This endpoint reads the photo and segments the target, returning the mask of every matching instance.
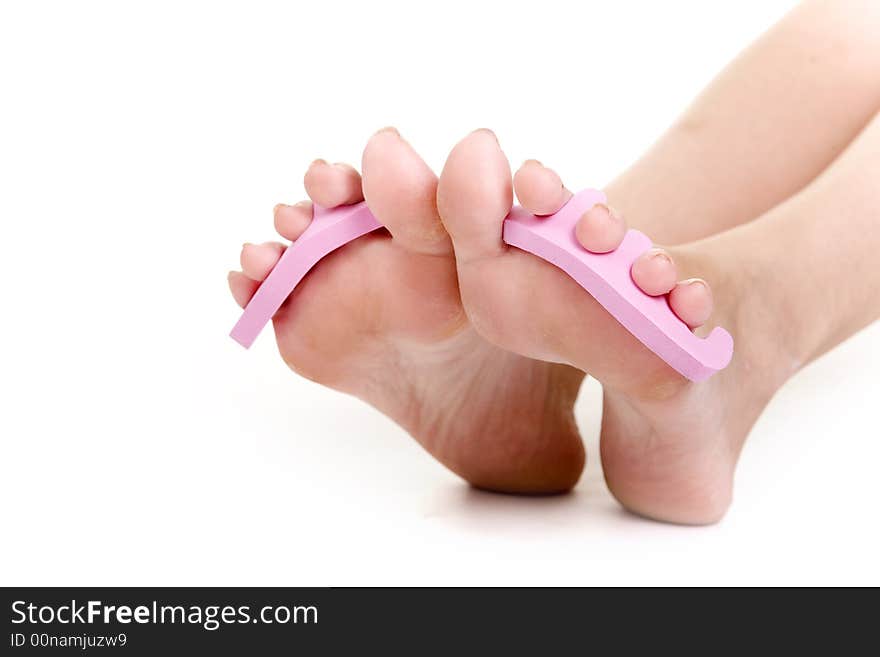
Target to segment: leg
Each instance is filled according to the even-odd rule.
[[[879,114],[836,162],[804,190],[753,222],[684,248],[681,257],[712,277],[720,294],[716,317],[732,325],[739,340],[733,365],[703,388],[690,386],[668,401],[636,400],[633,396],[611,391],[606,392],[601,452],[608,485],[624,505],[647,516],[683,522],[714,520],[721,516],[730,498],[733,469],[750,428],[777,388],[798,369],[880,316],[880,271],[875,260],[880,244],[880,122]],[[686,424],[686,433],[669,429]]]
[[[729,249],[731,254],[750,254],[742,265],[761,277],[764,292],[763,306],[777,309],[773,316],[781,322],[775,328],[782,338],[791,368],[798,369],[880,317],[880,268],[877,263],[880,240],[880,118],[879,112],[840,157],[808,187],[759,219],[728,232],[692,245],[688,249],[705,252],[720,260],[724,251]],[[758,323],[760,318],[744,317],[743,322]],[[736,267],[728,254],[728,266],[732,272]]]
[[[871,0],[808,0],[794,10],[728,66],[648,153],[610,184],[605,190],[616,215],[600,212],[582,224],[582,242],[590,249],[600,251],[614,249],[625,234],[621,214],[659,243],[675,244],[703,238],[758,217],[808,184],[836,158],[880,108],[880,38],[880,4]],[[675,286],[675,270],[661,252],[638,265],[633,275],[654,295],[672,291],[671,303],[683,320],[695,327],[706,320],[711,300],[698,285],[690,288]],[[536,214],[553,214],[570,196],[556,173],[534,160],[527,161],[513,177],[519,202]]]
[[[628,509],[655,518],[682,523],[705,523],[720,519],[730,503],[735,463],[750,428],[779,386],[805,363],[880,316],[880,272],[875,258],[880,242],[880,118],[875,118],[838,160],[804,190],[756,220],[710,238],[668,250],[665,264],[636,263],[632,276],[650,294],[670,293],[670,305],[694,327],[706,322],[723,325],[734,334],[738,348],[730,367],[703,384],[688,383],[628,334],[597,303],[557,269],[530,255],[500,243],[501,225],[510,197],[510,169],[495,140],[485,132],[464,139],[452,152],[439,182],[439,210],[455,244],[462,298],[473,325],[494,343],[523,354],[573,365],[596,376],[604,384],[605,394],[601,448],[606,478],[613,493]],[[674,283],[678,276],[702,275],[711,283],[720,301],[713,307],[708,284]],[[834,230],[829,221],[845,216],[846,230]],[[620,223],[600,208],[604,220]],[[479,181],[472,173],[479,166]]]
[[[834,160],[880,108],[880,4],[874,0],[846,0],[835,2],[810,0],[795,9],[729,65],[648,153],[606,188],[610,203],[660,244],[673,244],[705,237],[757,217],[802,188]]]

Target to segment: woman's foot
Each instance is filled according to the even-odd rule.
[[[535,161],[526,162],[512,181],[509,166],[492,132],[478,131],[463,139],[451,153],[438,184],[438,209],[455,246],[462,300],[468,317],[478,332],[494,344],[527,357],[572,365],[600,379],[605,390],[601,448],[605,477],[616,499],[634,512],[662,520],[685,523],[707,523],[719,520],[730,504],[735,463],[747,433],[785,374],[781,350],[764,337],[768,330],[749,331],[760,297],[742,254],[728,252],[722,236],[684,247],[652,250],[635,263],[631,276],[648,295],[667,295],[670,306],[688,326],[722,325],[736,337],[737,352],[730,366],[705,383],[693,384],[682,377],[627,332],[599,303],[556,267],[502,242],[502,223],[511,206],[514,186],[521,203],[534,214],[552,214],[571,196],[555,173]],[[576,234],[586,249],[599,252],[613,250],[623,238],[627,227],[621,218],[601,205],[582,216]],[[752,369],[760,366],[761,376],[755,377]],[[714,304],[710,281],[719,300]]]
[[[281,358],[295,371],[319,383],[361,397],[404,427],[438,460],[471,483],[482,488],[513,493],[554,493],[568,490],[577,482],[584,464],[584,450],[571,412],[583,374],[571,367],[539,361],[507,352],[481,338],[469,323],[461,305],[452,246],[435,209],[437,178],[394,129],[386,129],[373,136],[363,154],[363,179],[353,167],[315,161],[305,175],[305,188],[313,201],[327,208],[366,200],[375,216],[388,228],[355,240],[329,255],[313,269],[273,318]],[[242,272],[230,272],[229,283],[235,301],[244,306],[284,252],[283,244],[244,245],[241,255]],[[294,241],[305,229],[312,217],[311,201],[279,206],[275,210],[275,225],[281,236]]]

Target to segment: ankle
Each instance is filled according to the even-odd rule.
[[[680,252],[686,276],[698,276],[707,280],[713,290],[715,309],[706,327],[722,326],[733,335],[735,342],[734,365],[751,380],[765,388],[768,398],[809,360],[811,338],[803,329],[803,323],[794,319],[793,300],[781,292],[772,262],[761,249],[752,248],[752,242],[742,238],[735,230],[675,248]]]

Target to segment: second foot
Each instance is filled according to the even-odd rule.
[[[714,240],[668,249],[653,248],[633,263],[632,279],[646,294],[666,297],[673,312],[696,332],[717,323],[732,332],[739,349],[730,366],[704,383],[694,384],[685,379],[633,337],[591,296],[555,266],[501,242],[502,224],[512,204],[514,189],[521,204],[535,215],[548,215],[557,211],[571,196],[558,175],[535,160],[526,161],[514,177],[495,137],[487,131],[476,131],[460,142],[451,153],[437,187],[440,216],[454,243],[462,298],[467,317],[479,333],[495,344],[531,358],[572,365],[598,378],[604,389],[601,453],[606,480],[614,496],[632,512],[666,521],[691,524],[713,523],[724,515],[732,498],[734,468],[748,431],[778,385],[772,356],[762,352],[761,340],[736,341],[743,325],[742,301],[751,282],[736,276],[736,259]],[[585,249],[599,253],[615,250],[626,234],[627,224],[613,209],[599,204],[586,212],[577,224],[577,238]],[[751,379],[758,362],[770,372],[756,383]]]

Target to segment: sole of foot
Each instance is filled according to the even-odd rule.
[[[290,368],[311,380],[361,398],[397,422],[439,461],[476,487],[507,493],[542,494],[566,492],[578,481],[586,456],[571,412],[583,374],[573,368],[529,358],[503,350],[482,338],[470,324],[461,305],[453,247],[436,210],[437,177],[394,129],[381,130],[370,139],[363,154],[362,175],[352,166],[316,160],[304,175],[309,200],[274,208],[275,226],[282,238],[295,241],[312,221],[312,202],[328,208],[365,201],[386,228],[353,241],[324,258],[304,279],[272,320],[280,354]],[[229,285],[236,303],[244,307],[285,250],[283,243],[245,244],[241,252],[241,271],[229,273]]]
[[[438,210],[454,244],[461,295],[467,317],[476,330],[492,343],[526,357],[571,365],[596,377],[603,384],[604,396],[601,453],[606,480],[612,493],[628,509],[643,516],[676,523],[701,524],[717,522],[731,503],[735,465],[748,432],[779,383],[771,374],[756,383],[755,370],[766,365],[763,340],[739,340],[752,313],[745,292],[755,280],[734,254],[727,253],[722,237],[677,247],[652,249],[633,264],[632,278],[646,294],[666,297],[672,310],[697,333],[720,323],[733,334],[738,348],[731,366],[704,383],[692,384],[672,369],[623,328],[601,305],[556,267],[502,242],[502,222],[511,208],[514,190],[521,204],[537,216],[556,212],[571,196],[556,173],[534,160],[526,161],[514,176],[494,134],[482,129],[469,135],[454,148],[441,175],[438,190]],[[575,230],[580,243],[589,251],[608,252],[620,245],[628,225],[614,209],[598,204],[583,214]]]

